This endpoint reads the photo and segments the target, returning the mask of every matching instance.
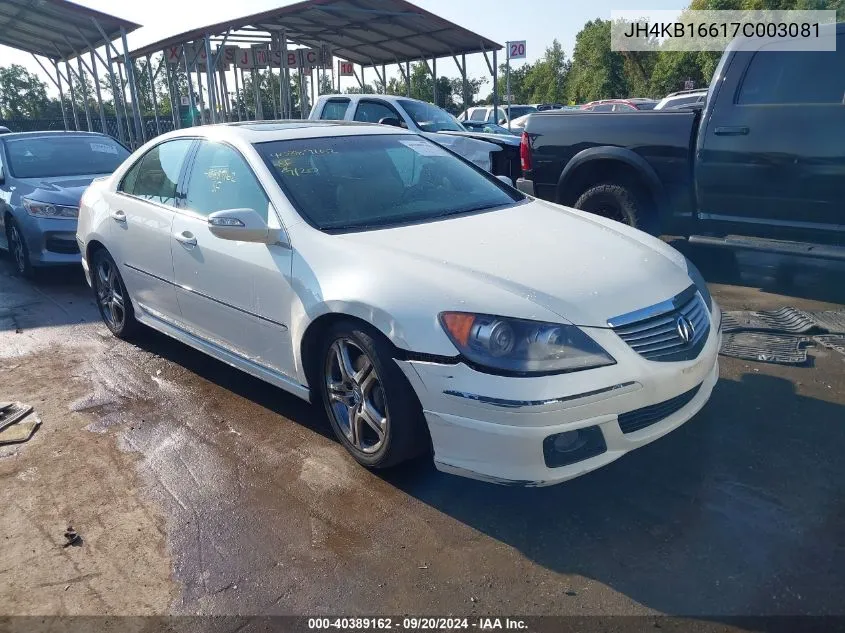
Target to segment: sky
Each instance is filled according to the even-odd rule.
[[[571,56],[577,34],[586,22],[598,17],[609,20],[611,10],[630,9],[681,9],[688,5],[687,0],[523,0],[410,0],[416,5],[504,45],[506,41],[526,40],[527,63],[539,58],[556,37],[560,41],[567,56]],[[79,4],[129,20],[144,26],[128,36],[128,42],[131,50],[193,28],[294,3],[294,0],[238,0],[234,2],[219,0],[74,0]],[[20,64],[44,77],[52,92],[56,92],[30,54],[0,46],[0,65]],[[467,57],[469,76],[490,76],[481,54]],[[438,75],[459,77],[459,72],[451,59],[438,60]],[[370,84],[375,78],[375,73],[369,69],[365,79]],[[342,88],[353,85],[355,79],[343,78]],[[388,68],[388,76],[398,76],[398,70]],[[493,88],[489,81],[481,93],[485,94]]]

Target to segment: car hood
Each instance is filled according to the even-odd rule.
[[[18,186],[17,192],[20,196],[25,197],[41,202],[71,206],[79,206],[80,200],[85,190],[95,178],[101,177],[102,173],[93,175],[67,176],[15,179]]]
[[[544,308],[577,325],[607,328],[608,319],[666,300],[690,286],[692,281],[680,264],[684,258],[663,244],[651,246],[652,237],[623,226],[618,231],[609,223],[593,220],[589,214],[535,200],[508,208],[415,225],[343,235],[357,247],[381,252],[384,266],[401,271],[403,258],[415,260],[448,284],[449,293],[472,297],[477,283],[490,284]],[[480,308],[496,314],[496,304]]]
[[[494,143],[498,145],[503,145],[519,147],[521,143],[521,138],[517,136],[513,136],[501,134],[495,134],[472,131],[461,132],[453,131],[441,132],[444,134],[473,138],[484,141]]]

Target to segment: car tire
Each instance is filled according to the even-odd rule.
[[[619,184],[603,183],[591,187],[584,191],[575,202],[574,207],[603,217],[624,223],[636,228],[645,229],[643,223],[645,215],[642,203],[637,195],[628,187]]]
[[[132,303],[116,264],[111,256],[105,249],[101,248],[93,253],[91,260],[91,279],[96,303],[103,321],[115,337],[122,339],[129,339],[137,330],[139,325],[135,317]]]
[[[382,335],[354,321],[340,321],[330,327],[323,338],[318,362],[315,366],[313,379],[318,382],[318,388],[325,411],[333,430],[341,443],[359,463],[369,468],[379,469],[391,467],[411,459],[429,450],[430,442],[421,406],[413,389],[393,359],[393,347]],[[341,353],[345,358],[345,369],[341,371]]]
[[[5,225],[6,227],[8,250],[14,264],[16,273],[21,276],[27,278],[33,278],[34,270],[31,264],[28,247],[19,226],[13,217],[7,216]]]

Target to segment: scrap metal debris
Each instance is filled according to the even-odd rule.
[[[723,313],[722,329],[724,333],[720,354],[743,359],[783,364],[802,364],[807,362],[807,346],[819,344],[845,354],[845,310],[823,311],[804,311],[789,306],[775,310],[761,311],[732,311]]]
[[[72,526],[68,526],[64,534],[65,542],[63,546],[65,548],[72,546],[77,547],[83,545],[82,537],[78,533]]]
[[[41,423],[37,415],[25,420],[33,410],[31,406],[18,402],[0,402],[0,445],[27,442]]]
[[[807,362],[807,354],[806,345],[812,342],[812,338],[793,335],[764,333],[758,332],[735,332],[724,334],[720,354],[742,359],[781,364],[802,364]]]
[[[722,328],[724,332],[754,330],[801,334],[807,332],[817,326],[806,312],[790,307],[785,307],[776,310],[764,311],[732,311],[723,313]]]
[[[8,427],[27,416],[32,411],[32,407],[19,402],[0,402],[0,431]]]

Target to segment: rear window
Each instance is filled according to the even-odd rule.
[[[485,121],[487,113],[485,109],[476,109],[471,112],[470,119],[476,121]]]
[[[110,174],[129,156],[129,151],[109,137],[87,136],[57,136],[12,139],[6,143],[10,175],[19,178],[39,178],[61,176],[92,175]]]
[[[538,111],[537,108],[529,106],[510,106],[510,118],[513,119]],[[506,113],[508,108],[505,108]]]
[[[451,215],[481,211],[513,204],[524,199],[522,194],[450,153],[442,147],[420,136],[391,134],[316,138],[262,143],[255,145],[289,199],[308,222],[322,230],[357,230],[426,221]]]
[[[326,101],[319,119],[326,120],[343,120],[349,105],[350,101],[349,99],[335,99]]]
[[[754,54],[741,85],[736,103],[749,105],[768,104],[842,104],[845,97],[845,35],[838,35],[836,51],[777,51],[762,49]]]

